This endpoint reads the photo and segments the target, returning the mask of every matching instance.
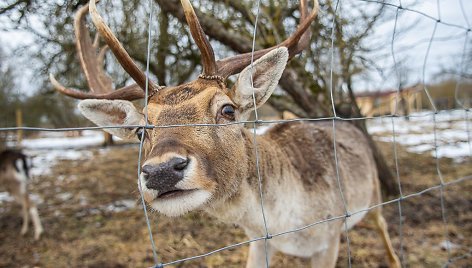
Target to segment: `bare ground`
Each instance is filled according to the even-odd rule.
[[[154,264],[147,228],[136,185],[137,165],[137,147],[113,147],[108,150],[94,150],[95,158],[81,161],[61,161],[53,169],[52,174],[35,178],[32,188],[44,201],[38,207],[46,232],[40,241],[33,241],[32,230],[23,238],[19,234],[21,226],[20,207],[12,203],[3,203],[0,215],[0,267],[148,267]],[[222,224],[202,213],[192,213],[180,218],[167,218],[151,212],[150,218],[158,253],[159,261],[165,262],[196,255],[246,240],[243,231],[235,226]],[[402,218],[402,236],[403,260],[406,267],[441,267],[447,262],[448,254],[444,247],[445,229],[441,212],[440,189],[435,189],[416,197],[407,198],[401,202]],[[467,180],[457,184],[448,186],[444,189],[445,205],[447,213],[447,233],[452,244],[451,257],[461,256],[472,251],[472,180]],[[439,183],[435,160],[429,155],[410,154],[399,147],[400,177],[404,196],[426,189]],[[349,232],[352,267],[386,267],[385,252],[372,224],[368,222],[362,222]],[[173,267],[244,267],[248,246],[243,245],[202,258],[178,264]],[[445,182],[472,174],[472,165],[468,163],[455,163],[450,159],[442,158],[439,162],[440,170]],[[395,249],[400,253],[399,216],[398,201],[383,207]],[[274,258],[273,267],[309,267],[309,261],[279,254]],[[135,200],[136,207],[117,212],[108,210],[108,206],[119,200]],[[348,265],[347,239],[343,236],[337,267],[344,267]],[[452,263],[449,267],[472,267],[472,257],[468,256]],[[391,144],[381,143],[381,147],[394,168]]]

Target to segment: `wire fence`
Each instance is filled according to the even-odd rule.
[[[18,130],[59,132],[77,130],[100,130],[118,128],[141,128],[145,129],[190,127],[219,127],[231,125],[252,125],[254,130],[253,140],[259,190],[260,206],[264,229],[264,234],[259,237],[229,245],[201,254],[167,262],[160,262],[153,236],[150,222],[142,192],[142,187],[140,179],[144,137],[139,143],[138,184],[145,217],[149,232],[149,237],[154,259],[154,267],[163,267],[203,258],[213,254],[263,240],[265,244],[265,261],[267,268],[269,264],[269,255],[267,251],[267,246],[270,240],[276,237],[284,236],[323,224],[338,220],[343,220],[346,239],[348,261],[347,266],[351,267],[351,251],[347,221],[348,217],[370,211],[375,208],[394,204],[398,205],[399,255],[402,266],[408,266],[404,257],[403,218],[402,203],[406,200],[423,195],[430,192],[439,191],[441,210],[447,254],[444,266],[448,265],[462,259],[471,257],[472,252],[457,256],[452,256],[451,251],[448,227],[448,220],[444,193],[447,187],[465,182],[472,179],[472,174],[445,182],[439,162],[437,127],[438,123],[437,116],[444,112],[437,108],[426,85],[426,71],[431,48],[435,38],[437,26],[441,25],[463,30],[464,41],[460,71],[457,76],[459,80],[455,90],[455,98],[456,102],[464,113],[470,156],[472,157],[470,118],[470,109],[459,99],[458,94],[464,76],[467,54],[467,45],[471,28],[463,7],[462,1],[459,1],[467,26],[460,25],[443,21],[441,17],[441,3],[437,0],[437,17],[432,16],[421,11],[402,6],[401,0],[397,4],[371,0],[359,0],[357,1],[387,6],[395,10],[395,17],[391,42],[391,56],[394,62],[398,82],[400,79],[394,47],[396,39],[399,12],[411,12],[432,20],[434,24],[424,60],[422,73],[423,77],[423,89],[429,100],[432,111],[420,114],[409,115],[409,118],[431,117],[434,137],[434,154],[437,175],[438,179],[437,184],[414,193],[404,194],[399,168],[398,155],[398,145],[395,119],[405,117],[398,114],[398,107],[400,91],[400,84],[397,88],[394,114],[370,117],[343,118],[337,115],[334,100],[333,78],[334,52],[334,18],[331,35],[330,97],[334,116],[319,118],[300,118],[285,120],[263,120],[259,119],[257,108],[254,109],[255,119],[246,121],[221,124],[194,124],[154,125],[150,124],[140,125],[91,127],[57,128],[25,127],[13,127],[1,128],[0,131],[11,131]],[[332,120],[333,141],[332,145],[336,170],[336,179],[340,196],[343,202],[344,214],[333,216],[293,229],[277,233],[270,233],[267,226],[267,222],[274,219],[266,219],[264,207],[264,198],[260,168],[260,163],[256,135],[256,130],[259,126],[290,122],[311,122]],[[391,125],[392,147],[394,156],[395,174],[399,192],[399,197],[356,211],[348,211],[340,178],[336,136],[336,123],[340,121],[350,121],[369,120],[376,119],[389,120]],[[152,35],[151,35],[153,0],[149,0],[149,24],[146,73],[149,74],[149,61],[151,50]],[[254,51],[259,13],[260,0],[256,4],[255,25],[253,33],[253,54]],[[148,122],[147,97],[149,79],[147,75],[146,80],[145,122]],[[334,13],[341,12],[342,0],[337,0]],[[254,108],[256,100],[253,92]]]

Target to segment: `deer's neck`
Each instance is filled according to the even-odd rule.
[[[286,187],[287,181],[291,178],[290,174],[293,172],[292,167],[288,161],[284,160],[284,154],[279,146],[267,136],[257,135],[254,140],[254,133],[249,130],[243,129],[243,135],[245,142],[247,171],[245,178],[233,178],[241,181],[235,194],[230,198],[216,204],[207,211],[224,222],[236,223],[247,229],[260,229],[262,221],[260,191],[261,186],[264,205],[264,207],[269,209],[276,197],[273,193],[278,192],[276,187]]]

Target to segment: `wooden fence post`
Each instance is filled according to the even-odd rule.
[[[22,127],[23,125],[23,120],[21,108],[16,108],[16,126],[18,127]],[[18,148],[20,148],[22,143],[23,135],[23,131],[22,129],[18,129],[17,132],[17,138],[16,143]]]

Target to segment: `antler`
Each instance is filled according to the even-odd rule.
[[[76,15],[75,28],[77,41],[77,48],[82,67],[89,85],[91,92],[84,92],[64,87],[51,74],[50,79],[55,88],[62,93],[78,99],[96,98],[103,99],[121,99],[132,100],[144,98],[144,90],[146,86],[146,76],[134,62],[99,14],[95,4],[96,0],[92,0],[88,6],[94,25],[126,72],[136,81],[137,85],[133,85],[112,91],[111,80],[101,68],[106,47],[101,49],[97,57],[96,53],[98,42],[97,38],[93,45],[84,22],[87,6],[82,7]],[[215,77],[225,79],[231,75],[238,73],[250,64],[252,58],[256,60],[276,48],[284,46],[288,48],[290,59],[299,53],[308,46],[311,32],[307,30],[317,15],[319,7],[318,0],[313,0],[313,9],[309,15],[306,0],[301,0],[300,7],[300,23],[296,31],[286,40],[275,46],[250,53],[246,53],[216,61],[213,50],[200,24],[193,8],[189,0],[181,0],[187,22],[189,25],[191,34],[197,45],[202,55],[203,73],[203,78],[211,78]],[[148,87],[150,92],[156,92],[159,86],[149,81]]]
[[[141,99],[145,97],[143,90],[136,84],[126,86],[117,90],[114,90],[110,92],[102,93],[85,92],[74,89],[67,88],[59,83],[51,73],[50,75],[50,80],[55,89],[65,95],[72,97],[76,99],[109,99],[134,100]]]
[[[98,0],[92,0],[89,4],[89,11],[93,22],[100,34],[108,45],[119,62],[120,64],[125,70],[136,82],[143,90],[146,88],[146,75],[135,63],[124,48],[108,26],[104,22],[103,18],[99,15],[95,2]],[[158,86],[149,81],[148,87],[151,92],[155,91]]]
[[[76,36],[76,41],[77,51],[83,71],[91,91],[99,93],[109,92],[113,90],[111,78],[105,74],[103,67],[104,54],[106,50],[106,47],[102,48],[98,58],[96,55],[96,51],[100,42],[97,34],[92,44],[89,32],[85,24],[85,16],[88,10],[87,6],[83,6],[78,12],[75,18],[74,25]]]
[[[251,63],[252,53],[246,53],[220,60],[215,63],[215,58],[212,47],[205,36],[203,31],[199,23],[196,15],[189,1],[190,0],[181,0],[187,22],[190,27],[192,36],[197,44],[202,54],[203,68],[203,75],[208,76],[215,75],[220,76],[224,79],[232,75],[240,72]],[[254,52],[253,57],[254,61],[276,48],[284,46],[288,48],[290,59],[302,51],[308,46],[311,33],[308,29],[318,13],[319,5],[317,0],[313,0],[313,11],[308,16],[308,6],[305,0],[301,0],[300,7],[301,18],[300,19],[300,23],[296,31],[287,39],[280,44],[272,47]]]
[[[189,0],[181,0],[181,2],[188,25],[189,25],[191,34],[197,45],[202,55],[201,60],[202,58],[203,70],[203,75],[209,75],[207,76],[215,75],[217,71],[217,67],[214,52],[212,47],[205,35],[205,34],[200,24],[193,8]]]
[[[65,87],[56,80],[53,74],[50,74],[50,81],[56,90],[68,96],[78,99],[87,99],[91,98],[100,99],[123,99],[132,100],[144,98],[144,93],[136,84],[122,88],[117,90],[113,90],[111,78],[105,72],[103,68],[105,54],[108,46],[102,47],[97,55],[97,50],[99,45],[98,34],[95,36],[93,44],[90,35],[85,24],[85,16],[90,8],[86,5],[79,9],[75,17],[74,26],[76,37],[76,43],[77,51],[81,66],[88,84],[90,92],[85,92]]]

